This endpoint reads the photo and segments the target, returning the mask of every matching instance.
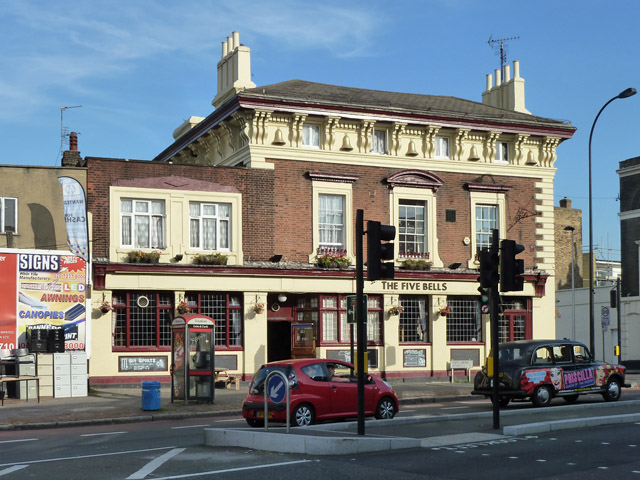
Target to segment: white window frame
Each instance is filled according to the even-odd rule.
[[[450,159],[450,149],[451,143],[449,137],[443,136],[435,136],[435,158],[444,159]]]
[[[145,199],[124,197],[120,199],[120,244],[122,248],[143,249],[162,249],[166,248],[166,229],[167,217],[166,213],[167,209],[165,200],[156,199]],[[136,227],[138,218],[148,218],[147,245],[141,245],[138,236],[139,231]],[[154,232],[154,225],[160,220],[161,231],[159,242],[153,237],[158,237],[157,231]],[[129,219],[129,242],[127,243],[125,237],[125,221]],[[123,206],[124,201],[131,202],[131,212],[123,212]],[[154,205],[162,205],[162,213],[154,212]],[[140,211],[135,207],[144,205],[148,206],[147,211]]]
[[[6,205],[10,200],[14,203],[13,226],[13,233],[16,234],[18,233],[18,199],[14,197],[0,197],[0,223],[1,233],[7,233],[7,222],[6,213],[7,209]]]
[[[437,200],[432,189],[427,189],[404,187],[397,186],[390,193],[390,205],[391,217],[390,222],[397,227],[397,233],[400,222],[400,200],[416,200],[425,203],[425,255],[435,268],[443,266],[438,253],[437,218]],[[398,261],[404,258],[400,254],[399,248],[396,248],[396,255]]]
[[[386,129],[378,129],[374,128],[371,133],[371,139],[370,152],[374,154],[381,154],[379,155],[387,154],[388,150],[388,142],[387,133]]]
[[[318,252],[321,247],[320,240],[320,217],[319,215],[320,195],[340,195],[344,197],[344,216],[343,221],[344,233],[344,244],[343,248],[346,252],[346,256],[354,263],[355,259],[353,252],[353,239],[354,221],[352,217],[353,208],[352,189],[352,184],[348,183],[317,181],[313,181],[313,228],[312,237],[313,249],[309,256],[309,262],[315,264]]]
[[[231,203],[213,202],[189,201],[189,246],[191,250],[210,251],[229,251],[232,243],[232,223],[233,213]],[[204,223],[212,221],[215,222],[215,244],[209,248],[204,244],[206,243]],[[194,223],[198,225],[197,240],[198,245],[194,245]],[[214,208],[215,213],[209,214],[204,213],[205,207]],[[198,206],[199,213],[195,214],[193,207]],[[228,213],[224,215],[225,208]]]
[[[495,146],[495,160],[494,158],[495,163],[508,164],[509,162],[509,142],[503,141],[496,141]]]
[[[345,208],[346,200],[344,194],[326,193],[321,193],[318,197],[318,216],[319,238],[319,244],[320,248],[340,250],[346,250],[345,239],[345,221],[346,213]],[[340,202],[340,212],[341,222],[331,221],[323,221],[323,217],[337,217],[329,211],[323,214],[323,207],[327,202],[334,203],[334,199]],[[323,241],[323,231],[332,230],[324,235],[326,237],[339,237],[333,242],[327,240]]]
[[[426,201],[420,200],[411,200],[403,198],[399,200],[399,210],[397,232],[398,256],[407,256],[412,254],[403,251],[403,244],[417,246],[415,254],[423,256],[427,254],[426,247],[427,234],[428,216]],[[401,211],[406,208],[416,210],[421,209],[423,216],[421,221],[422,227],[420,232],[415,226],[410,229],[402,226],[403,221],[407,223],[413,222],[415,225],[419,225],[420,220],[413,217],[409,220],[408,217],[403,218]],[[412,238],[412,242],[402,241],[403,236]]]
[[[320,126],[318,125],[304,123],[302,127],[302,146],[305,148],[316,149],[320,149]]]
[[[471,203],[470,208],[471,216],[471,231],[470,258],[468,264],[469,268],[477,268],[479,264],[477,256],[477,242],[476,219],[476,206],[483,205],[497,205],[497,221],[500,239],[506,231],[506,205],[505,194],[501,193],[483,192],[470,191],[470,197]]]

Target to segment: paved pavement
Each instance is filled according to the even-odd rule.
[[[109,423],[121,423],[192,417],[218,416],[232,414],[240,414],[242,403],[248,391],[248,382],[242,382],[239,389],[215,389],[213,404],[190,403],[185,405],[184,401],[171,402],[169,384],[162,384],[160,391],[161,395],[161,406],[160,410],[146,411],[142,410],[142,394],[140,386],[120,387],[101,386],[91,388],[89,397],[71,398],[61,398],[41,397],[39,404],[35,398],[28,401],[5,397],[4,406],[0,408],[0,431],[5,430],[48,428],[63,426]],[[471,398],[470,392],[474,386],[465,382],[450,383],[442,381],[394,383],[393,386],[402,405],[440,401],[462,398]]]
[[[302,428],[291,428],[289,435],[283,427],[268,430],[247,428],[233,429],[206,428],[204,434],[205,444],[212,446],[239,447],[318,455],[343,454],[456,444],[483,441],[502,441],[509,436],[610,423],[640,420],[640,416],[637,412],[640,401],[636,401],[628,410],[621,410],[619,415],[603,417],[591,413],[592,420],[585,421],[585,415],[575,414],[576,419],[564,418],[566,411],[559,413],[559,417],[520,425],[505,420],[503,431],[491,430],[492,408],[475,413],[430,417],[398,417],[392,420],[379,420],[366,422],[367,436],[357,436],[357,422],[338,422]],[[248,383],[242,383],[239,389],[216,389],[214,404],[171,402],[169,385],[161,385],[161,409],[150,411],[142,410],[142,393],[140,387],[108,387],[92,388],[88,397],[63,399],[41,398],[40,404],[35,400],[5,399],[5,404],[0,409],[0,431],[153,421],[194,417],[207,417],[240,414],[242,402],[247,392]],[[423,382],[392,383],[400,401],[401,410],[408,410],[412,404],[471,399],[472,384],[465,381],[453,383],[433,381]],[[634,389],[639,389],[640,374],[628,374],[627,379]],[[579,405],[576,407],[595,408],[606,407],[605,401],[590,405]],[[506,419],[519,411],[505,411],[500,413]],[[430,429],[425,424],[438,422],[439,427]],[[531,408],[530,413],[542,410]],[[417,434],[407,433],[413,429]]]

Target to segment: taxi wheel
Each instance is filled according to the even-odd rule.
[[[531,400],[534,406],[539,407],[545,407],[551,404],[552,394],[549,386],[543,385],[536,388],[532,397]]]
[[[315,414],[313,408],[308,404],[299,404],[294,410],[292,417],[292,422],[291,422],[293,426],[306,426],[311,425],[315,423]]]
[[[564,396],[562,397],[566,403],[571,404],[575,403],[579,397],[579,394],[573,394],[575,395]]]
[[[375,416],[376,419],[391,419],[395,416],[396,410],[394,402],[388,398],[384,398],[380,400],[377,406]]]
[[[246,421],[249,426],[255,428],[263,427],[264,425],[264,420],[261,419],[257,419],[247,418]]]
[[[610,402],[616,401],[620,398],[621,394],[621,385],[619,380],[614,378],[608,382],[606,391],[602,394],[605,401]]]
[[[498,402],[499,407],[503,408],[508,406],[510,402],[511,398],[503,395],[504,396],[500,396]],[[493,396],[491,396],[491,400],[493,404]]]

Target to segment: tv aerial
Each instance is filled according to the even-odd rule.
[[[504,71],[504,65],[506,64],[507,54],[507,47],[504,42],[506,42],[519,39],[521,37],[517,36],[494,39],[491,34],[488,41],[489,46],[500,56],[500,71],[502,75]]]
[[[61,139],[59,155],[62,155],[64,148],[66,142],[69,135],[68,128],[64,126],[63,118],[64,112],[69,109],[81,108],[83,105],[79,105],[75,106],[60,106],[60,130],[61,128],[60,135]]]

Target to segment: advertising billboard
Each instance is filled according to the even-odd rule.
[[[0,349],[28,348],[27,327],[45,324],[64,327],[65,350],[70,351],[85,350],[86,334],[86,263],[83,259],[68,252],[56,251],[22,250],[0,251]]]

